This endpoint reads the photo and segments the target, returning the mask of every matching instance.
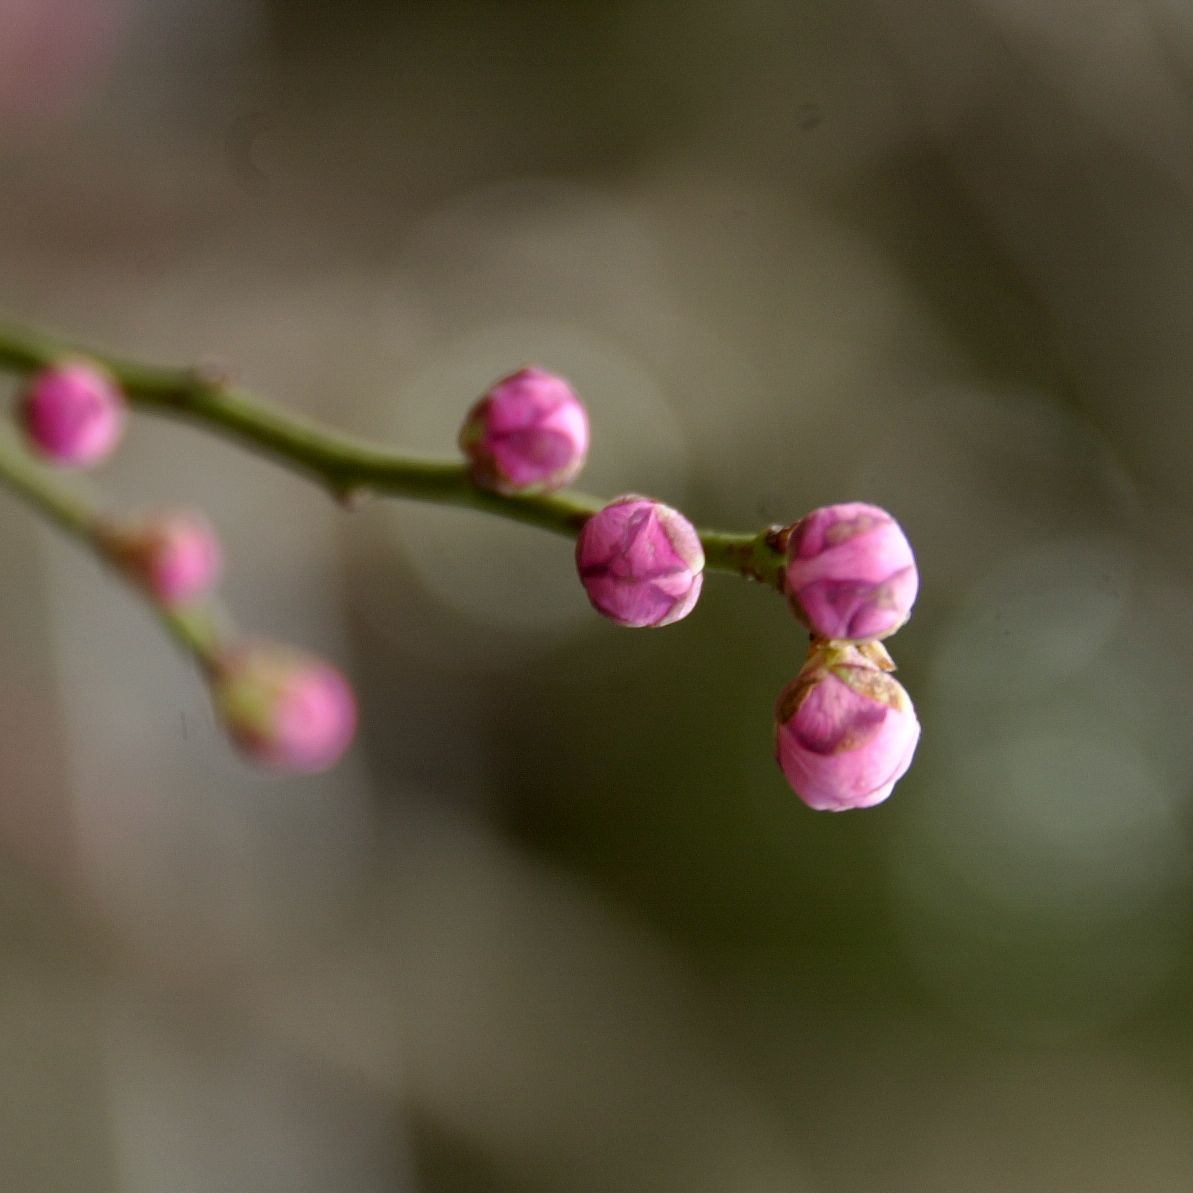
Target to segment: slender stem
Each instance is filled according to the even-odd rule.
[[[74,488],[65,486],[50,469],[34,461],[7,431],[0,434],[0,484],[24,500],[93,552],[103,563],[115,571],[143,596],[148,596],[132,578],[109,549],[104,530],[104,520],[93,501]],[[217,622],[212,609],[197,607],[169,609],[150,599],[152,607],[165,628],[183,650],[192,656],[203,671],[210,671],[214,663],[218,641]]]
[[[344,502],[365,491],[476,509],[574,538],[585,521],[605,503],[601,499],[570,491],[534,496],[504,496],[476,486],[462,462],[408,457],[339,433],[277,407],[222,376],[193,369],[172,369],[125,360],[85,349],[38,331],[0,324],[0,368],[25,374],[70,356],[84,356],[108,368],[133,403],[149,411],[205,424],[257,451],[305,472]],[[752,535],[700,530],[708,570],[739,574],[781,588],[782,556],[771,529]]]

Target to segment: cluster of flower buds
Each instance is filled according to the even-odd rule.
[[[783,549],[780,586],[794,614],[812,633],[805,667],[781,695],[776,708],[775,747],[781,769],[800,798],[812,808],[838,810],[870,806],[885,799],[909,765],[921,731],[909,697],[890,673],[895,665],[881,642],[907,621],[919,586],[914,556],[901,528],[883,509],[850,502],[818,509],[766,541]],[[253,759],[276,770],[299,772],[323,771],[343,754],[356,731],[356,700],[345,678],[324,662],[281,645],[232,643],[213,646],[202,653],[216,708],[233,740]],[[701,594],[706,556],[700,534],[680,512],[652,498],[632,494],[619,497],[583,519],[576,543],[576,567],[594,609],[623,627],[663,627],[688,616]],[[535,499],[569,485],[585,466],[590,424],[583,404],[567,380],[529,365],[494,383],[467,414],[458,441],[474,485],[506,497]],[[90,467],[108,458],[124,434],[128,404],[115,378],[89,360],[70,359],[46,368],[29,380],[19,402],[20,421],[32,450],[62,467]],[[181,616],[205,603],[219,580],[223,552],[216,534],[201,515],[169,511],[135,521],[102,523],[95,532],[96,543],[107,559],[143,588],[167,615]]]
[[[215,707],[230,736],[250,759],[276,771],[307,773],[327,769],[341,757],[353,738],[357,721],[355,700],[347,681],[328,664],[282,645],[216,645],[205,662]],[[129,405],[118,383],[107,371],[86,359],[68,359],[47,367],[31,377],[19,397],[18,418],[30,448],[47,461],[63,468],[92,468],[107,459],[122,441]],[[96,545],[106,559],[145,591],[147,597],[170,615],[200,610],[219,582],[223,551],[215,531],[203,516],[189,511],[167,511],[135,519],[102,521],[95,530]]]
[[[579,533],[576,550],[576,568],[591,603],[598,612],[620,625],[632,627],[662,627],[684,618],[694,607],[701,591],[704,554],[700,538],[691,523],[675,509],[646,497],[627,495],[617,498],[587,520]],[[496,382],[472,408],[460,433],[460,444],[469,462],[470,473],[476,485],[510,496],[550,493],[575,480],[585,463],[589,442],[589,421],[583,404],[567,380],[530,365]]]
[[[921,729],[905,689],[889,674],[895,666],[881,641],[907,622],[919,586],[913,552],[901,528],[888,513],[870,504],[845,503],[814,510],[788,530],[783,587],[794,614],[812,631],[808,660],[796,679],[784,689],[776,705],[775,749],[778,763],[795,792],[813,809],[838,811],[867,807],[885,800],[910,764]]]
[[[920,733],[908,694],[889,673],[895,667],[881,641],[907,622],[919,585],[912,548],[895,520],[882,509],[863,503],[844,503],[815,510],[779,535],[785,546],[781,585],[794,615],[812,632],[806,665],[777,701],[775,738],[777,759],[793,790],[813,809],[837,810],[866,807],[883,801],[909,766]],[[626,494],[587,518],[577,538],[575,565],[593,608],[617,624],[630,627],[662,627],[688,616],[700,596],[705,558],[699,533],[680,512],[651,498]],[[584,407],[566,380],[529,366],[495,383],[469,413],[459,438],[475,484],[509,496],[548,493],[574,480],[584,464],[590,436]]]

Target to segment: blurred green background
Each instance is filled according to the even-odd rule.
[[[713,576],[693,617],[659,634],[618,631],[588,609],[565,540],[473,515],[375,500],[346,515],[300,479],[189,428],[140,419],[102,481],[124,508],[193,502],[208,511],[229,544],[228,598],[243,626],[332,656],[359,683],[364,719],[359,747],[328,777],[276,782],[247,771],[219,736],[200,684],[136,603],[8,498],[0,514],[0,1188],[13,1193],[880,1193],[1185,1193],[1193,1184],[1193,735],[1190,731],[1193,306],[1193,8],[1179,0],[947,0],[294,3],[287,0],[0,0],[0,310],[136,356],[225,364],[265,394],[346,429],[426,452],[450,452],[460,415],[492,379],[530,359],[567,375],[589,402],[595,437],[586,491],[650,491],[707,525],[746,531],[837,500],[873,500],[897,514],[919,553],[923,595],[892,648],[925,728],[916,763],[885,806],[841,817],[807,812],[771,761],[771,703],[800,665],[805,638],[774,595]]]

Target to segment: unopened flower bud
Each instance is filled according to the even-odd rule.
[[[249,758],[275,771],[310,774],[328,769],[341,757],[353,738],[358,717],[353,690],[341,674],[326,662],[283,646],[260,644],[234,648],[216,661],[211,684],[216,707],[232,738]]]
[[[209,523],[198,514],[186,512],[160,514],[137,524],[108,527],[103,535],[113,556],[161,603],[170,606],[183,605],[206,596],[217,582],[222,564],[222,552],[218,538]]]
[[[459,444],[469,461],[472,476],[477,485],[509,495],[551,492],[570,483],[581,471],[588,451],[589,427],[586,409],[565,379],[530,365],[496,382],[471,409],[460,432]]]
[[[632,495],[620,497],[589,518],[579,533],[576,549],[577,567],[590,601],[599,612],[623,626],[652,627],[668,625],[685,617],[693,609],[702,588],[704,553],[698,534],[690,522],[675,509],[647,498]]]
[[[921,731],[912,703],[902,685],[855,647],[816,649],[799,675],[782,693],[776,707],[776,758],[793,790],[811,809],[840,811],[871,806],[885,800],[910,765]]]
[[[907,621],[918,590],[918,573],[910,544],[894,519],[880,508],[862,503],[847,503],[816,509],[793,526],[788,539],[785,572],[785,590],[795,614],[817,637],[858,641],[889,636]]]
[[[20,398],[20,419],[28,440],[37,451],[57,464],[68,467],[86,467],[102,461],[113,451],[123,434],[127,413],[125,399],[115,381],[97,365],[86,361],[66,361],[45,368],[29,380]]]

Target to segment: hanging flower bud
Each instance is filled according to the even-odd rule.
[[[642,497],[631,495],[618,498],[591,517],[581,529],[576,546],[577,567],[590,601],[599,612],[621,625],[633,627],[658,627],[680,620],[692,610],[702,589],[704,553],[697,531],[683,515],[667,505]]]
[[[860,503],[844,503],[815,510],[793,526],[788,539],[785,572],[785,590],[795,615],[818,637],[857,641],[891,635],[907,621],[918,590],[918,575],[911,547],[899,525],[882,508]]]
[[[45,368],[29,380],[20,398],[20,419],[28,441],[38,452],[59,465],[67,467],[87,467],[98,463],[110,455],[123,435],[127,411],[124,397],[114,380],[98,366],[86,361],[66,361]]]
[[[538,367],[525,367],[495,383],[471,409],[460,432],[459,445],[469,460],[472,477],[477,485],[509,495],[551,492],[570,483],[581,471],[588,451],[589,427],[586,409],[567,381]]]
[[[216,584],[222,567],[222,552],[218,538],[209,523],[198,514],[189,512],[169,512],[150,517],[139,523],[106,527],[102,534],[111,555],[161,603],[168,606],[184,605],[206,596]]]
[[[218,711],[233,739],[249,758],[275,771],[297,773],[313,773],[328,769],[341,757],[354,736],[357,721],[356,698],[343,676],[327,663],[287,647],[272,644],[258,644],[233,648],[215,662],[212,681],[213,697]]]
[[[888,672],[859,649],[849,646],[814,649],[801,673],[782,693],[776,707],[776,757],[793,790],[809,807],[819,810],[840,811],[871,806],[885,800],[911,763],[921,729],[907,692]]]

